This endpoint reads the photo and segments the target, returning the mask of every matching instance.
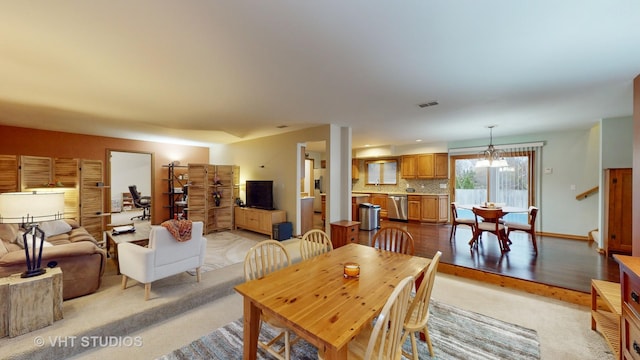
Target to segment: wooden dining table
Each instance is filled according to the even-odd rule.
[[[347,359],[348,343],[364,328],[369,326],[374,317],[379,313],[398,282],[408,276],[416,276],[426,269],[431,259],[386,251],[363,245],[352,243],[327,253],[311,258],[270,274],[260,279],[252,280],[234,287],[244,297],[244,359],[256,359],[261,312],[279,320],[298,336],[320,349],[324,350],[325,360]],[[357,263],[360,267],[360,278],[343,278],[344,263]]]

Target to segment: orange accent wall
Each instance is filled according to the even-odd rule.
[[[209,163],[209,147],[204,147],[180,145],[106,137],[6,126],[0,125],[0,154],[7,155],[25,155],[51,157],[102,160],[105,165],[105,185],[109,185],[110,180],[107,171],[107,150],[152,153],[152,224],[158,224],[169,218],[169,209],[164,207],[169,202],[166,194],[167,184],[164,180],[167,176],[167,169],[162,167],[175,160],[179,160],[183,165],[190,163]],[[105,199],[105,209],[109,208],[107,199]]]

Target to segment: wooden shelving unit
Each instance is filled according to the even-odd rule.
[[[185,210],[187,205],[185,197],[184,189],[188,182],[188,175],[186,176],[188,170],[188,166],[182,166],[173,163],[162,166],[167,168],[167,177],[164,179],[167,183],[167,191],[164,193],[168,198],[166,207],[169,209],[169,219],[178,218],[185,218],[186,216]]]
[[[188,216],[190,220],[204,222],[205,234],[221,230],[230,230],[233,226],[234,182],[234,165],[189,164],[188,167],[189,187],[188,196]]]
[[[123,192],[122,195],[122,202],[121,207],[122,211],[128,211],[133,209],[134,208],[134,204],[133,199],[130,192]]]
[[[620,357],[620,349],[621,345],[620,334],[620,322],[622,311],[621,292],[621,288],[620,284],[612,282],[593,279],[592,284],[591,297],[592,295],[591,329],[599,331],[603,336],[618,360]]]

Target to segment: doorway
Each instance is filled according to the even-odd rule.
[[[143,196],[152,196],[153,192],[152,185],[152,155],[151,153],[108,150],[108,155],[107,169],[110,180],[110,200],[111,213],[118,213],[137,210],[131,201],[129,189],[129,185],[136,185],[138,191]]]

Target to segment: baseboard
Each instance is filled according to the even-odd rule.
[[[538,237],[539,236],[544,236],[546,237],[557,238],[575,240],[586,241],[590,241],[590,238],[587,236],[580,236],[576,235],[564,234],[545,232],[537,232]]]

